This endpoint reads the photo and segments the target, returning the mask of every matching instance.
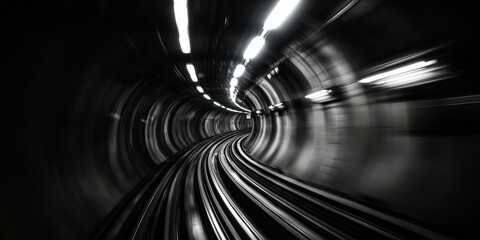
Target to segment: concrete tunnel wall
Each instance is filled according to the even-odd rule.
[[[406,49],[412,49],[412,42],[420,42],[428,36],[440,36],[444,34],[437,26],[449,26],[431,22],[418,22],[410,15],[392,5],[377,7],[360,6],[325,37],[320,31],[311,33],[308,37],[291,43],[284,51],[287,58],[277,65],[279,72],[266,72],[258,78],[257,83],[246,95],[245,101],[257,114],[253,114],[253,130],[245,145],[248,151],[258,160],[300,179],[336,192],[386,211],[405,216],[428,226],[455,233],[467,230],[473,232],[475,228],[469,219],[475,218],[474,207],[480,199],[476,196],[468,194],[480,179],[474,170],[480,165],[476,159],[480,154],[480,150],[468,144],[472,140],[478,142],[478,115],[469,114],[480,110],[478,105],[455,103],[455,96],[467,95],[475,84],[472,76],[450,79],[429,86],[398,89],[370,88],[357,82],[377,64],[376,60],[386,55],[395,56]],[[412,58],[425,59],[438,57],[440,61],[455,57],[450,46],[421,53],[413,53]],[[313,103],[304,96],[322,89],[332,89],[335,100],[322,103]],[[354,26],[374,32],[376,37],[366,34],[355,34]],[[385,19],[384,15],[395,15],[395,22],[405,24],[391,29],[393,18]],[[273,110],[268,108],[278,103],[284,103],[284,108]]]
[[[53,239],[85,239],[119,200],[155,166],[189,145],[219,133],[252,127],[251,135],[245,145],[248,151],[260,161],[313,184],[317,184],[376,207],[403,214],[437,228],[447,227],[451,232],[461,228],[474,228],[468,221],[476,213],[470,210],[480,199],[468,193],[476,190],[479,149],[468,144],[478,141],[479,117],[470,113],[478,112],[478,105],[456,105],[448,100],[436,100],[475,93],[478,85],[472,75],[436,84],[431,88],[418,88],[414,91],[376,91],[361,86],[355,81],[380,60],[425,45],[420,39],[450,39],[456,33],[463,33],[455,22],[441,16],[426,20],[418,13],[428,8],[420,6],[410,9],[380,1],[361,1],[328,35],[318,31],[293,41],[284,53],[287,57],[272,80],[261,77],[245,98],[245,103],[253,110],[264,109],[264,116],[252,115],[252,121],[246,120],[244,116],[213,109],[201,104],[180,90],[185,82],[169,72],[169,56],[156,56],[161,64],[157,73],[148,72],[151,62],[138,60],[123,36],[119,37],[114,27],[102,20],[87,5],[69,6],[77,10],[53,14],[48,4],[32,6],[40,11],[18,9],[20,16],[38,21],[25,22],[19,16],[6,34],[9,60],[3,68],[8,69],[7,87],[1,101],[7,114],[2,118],[3,134],[9,143],[1,171],[2,192],[0,220],[5,238],[46,237]],[[324,88],[336,89],[341,100],[326,104],[312,104],[304,99],[305,94]],[[449,58],[462,58],[467,64],[477,57],[467,49],[474,44],[456,42],[453,49],[464,49],[461,56],[452,56],[447,49],[439,55]],[[287,103],[287,109],[270,112],[267,107],[280,101]],[[28,32],[28,38],[23,37],[22,32]],[[444,226],[448,222],[456,225]],[[139,49],[146,52],[153,49]]]
[[[0,218],[2,223],[2,233],[7,239],[14,238],[85,239],[123,196],[158,164],[190,145],[217,134],[251,127],[243,114],[237,114],[209,106],[184,92],[183,82],[174,75],[166,74],[162,77],[147,72],[146,67],[134,57],[121,39],[106,25],[74,22],[85,17],[71,16],[63,18],[76,28],[66,28],[57,22],[51,25],[44,19],[32,26],[30,39],[24,39],[25,43],[11,42],[12,46],[21,45],[11,57],[6,67],[13,73],[2,101],[8,114],[7,118],[2,118],[6,138],[11,146],[3,162],[1,179],[6,185],[2,190],[2,207]],[[8,36],[15,40],[15,32]],[[18,231],[20,227],[31,231]],[[6,210],[3,206],[12,206]]]

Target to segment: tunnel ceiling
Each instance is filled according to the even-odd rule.
[[[236,65],[241,62],[243,53],[250,40],[260,32],[266,17],[276,3],[274,0],[264,1],[247,0],[223,1],[214,0],[206,1],[188,1],[190,42],[192,50],[190,54],[183,54],[180,48],[173,9],[173,1],[110,1],[106,0],[96,3],[99,13],[99,17],[103,19],[109,29],[113,29],[136,58],[146,69],[146,74],[168,86],[180,94],[186,94],[203,102],[209,104],[197,91],[186,70],[185,63],[193,63],[196,69],[199,80],[198,84],[215,100],[226,106],[235,108],[228,98],[229,81]],[[239,99],[243,98],[243,89],[248,89],[254,85],[258,75],[262,75],[280,61],[285,53],[284,49],[294,41],[302,38],[317,25],[332,15],[337,10],[351,1],[342,2],[332,1],[302,1],[297,10],[281,28],[267,34],[267,44],[259,55],[248,64],[246,73],[240,78],[240,88]]]
[[[236,108],[228,98],[229,83],[235,66],[243,61],[242,55],[249,41],[260,32],[266,17],[277,1],[234,0],[226,1],[215,0],[201,1],[188,1],[190,45],[192,50],[190,54],[183,54],[180,47],[173,9],[173,1],[121,1],[105,0],[95,3],[100,17],[104,21],[107,28],[114,31],[144,68],[145,74],[170,87],[172,91],[195,98],[206,105],[214,107],[210,102],[205,100],[196,90],[196,84],[191,81],[185,66],[188,63],[193,63],[197,71],[198,83],[212,99],[228,107]],[[312,32],[323,32],[327,35],[336,30],[335,25],[329,26],[331,20],[348,5],[358,5],[345,19],[350,19],[367,12],[375,13],[375,9],[385,7],[385,2],[375,0],[357,1],[339,1],[323,0],[321,1],[301,1],[293,15],[277,30],[267,33],[265,46],[256,58],[251,60],[244,75],[239,78],[239,88],[238,99],[244,100],[246,91],[258,83],[258,79],[283,60],[298,46],[308,46],[308,38]],[[385,51],[376,52],[375,44],[381,41],[392,41],[392,47],[396,46],[394,42],[408,42],[409,36],[420,36],[428,25],[429,34],[422,36],[424,42],[435,42],[436,38],[442,39],[450,37],[444,34],[445,30],[455,33],[466,32],[461,26],[457,26],[446,18],[442,23],[434,23],[430,18],[419,19],[420,11],[448,8],[448,4],[440,3],[434,6],[429,6],[415,3],[416,9],[410,9],[411,1],[402,2],[390,4],[392,20],[388,20],[389,24],[405,34],[380,40],[376,38],[375,32],[365,32],[371,27],[380,26],[381,22],[357,22],[353,25],[344,25],[336,34],[341,35],[349,41],[343,44],[356,49],[366,63],[390,57],[382,55]],[[406,16],[397,16],[397,12],[411,12],[411,19]],[[414,22],[419,26],[415,29],[408,22]],[[404,51],[401,49],[393,50],[389,52]],[[443,19],[438,16],[431,19]],[[400,23],[394,19],[403,19]],[[423,43],[415,43],[419,46]],[[315,39],[319,39],[318,34]]]

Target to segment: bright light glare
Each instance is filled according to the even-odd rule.
[[[241,64],[237,65],[237,66],[233,74],[234,77],[237,78],[241,76],[244,72],[245,70],[245,66]]]
[[[201,86],[197,86],[197,90],[201,93],[204,93],[204,91],[202,87]]]
[[[239,113],[243,113],[248,114],[248,112],[244,112],[229,108],[224,108],[227,110],[233,112]]]
[[[204,98],[209,99],[207,100],[211,100],[211,97],[209,95],[205,94],[203,94]]]
[[[237,86],[238,82],[238,79],[236,78],[232,78],[230,82],[230,86],[233,87]]]
[[[213,103],[218,106],[221,106],[218,102],[214,101]]]
[[[305,98],[310,99],[314,101],[316,101],[325,100],[329,98],[329,90],[321,90],[316,92],[315,92],[311,94],[305,96]]]
[[[186,66],[190,76],[193,82],[198,82],[198,78],[197,78],[195,69],[193,65],[191,64],[187,64]]]
[[[263,37],[258,36],[252,39],[252,40],[245,51],[243,56],[245,60],[246,59],[251,59],[255,57],[260,51],[264,45],[265,41]]]
[[[434,60],[430,60],[432,61],[423,61],[412,64],[379,74],[369,77],[363,79],[358,82],[362,83],[368,83],[391,77],[409,72],[418,69],[419,69],[433,64],[437,62]]]
[[[232,95],[236,94],[235,93],[236,88],[232,86],[230,88],[230,94]]]
[[[243,106],[241,106],[236,102],[233,103],[239,108],[247,112],[249,112],[251,111],[247,109],[242,107]]]
[[[226,108],[226,110],[234,112],[242,113],[240,111],[229,108]]]
[[[179,40],[182,51],[182,52],[187,54],[190,53],[191,50],[190,49],[189,37],[187,36],[185,37],[180,37]]]
[[[275,29],[280,26],[283,22],[291,13],[299,2],[299,0],[280,0],[270,14],[266,20],[263,28],[265,32],[268,31]]]
[[[417,69],[419,70],[414,70],[403,74],[395,75],[395,76],[383,79],[380,81],[374,83],[376,84],[383,85],[387,85],[391,87],[398,87],[402,85],[405,85],[424,80],[431,78],[435,76],[434,69]]]
[[[181,48],[183,53],[190,53],[190,44],[188,30],[188,17],[187,0],[174,0],[174,10],[175,18],[179,34],[179,40]]]

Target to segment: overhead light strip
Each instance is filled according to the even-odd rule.
[[[295,8],[300,1],[298,0],[280,0],[269,15],[266,20],[263,29],[264,33],[277,28],[285,21]]]
[[[389,78],[409,72],[415,70],[423,68],[431,65],[437,62],[434,60],[430,61],[422,61],[402,67],[398,68],[369,77],[363,79],[358,82],[363,83],[368,83],[384,79]]]
[[[237,78],[241,76],[244,72],[245,70],[245,66],[243,64],[239,64],[239,66],[238,64],[233,74],[234,77]]]
[[[253,38],[245,51],[243,57],[248,60],[254,58],[260,51],[264,45],[265,44],[265,40],[263,37],[259,36]]]
[[[249,60],[256,57],[261,50],[265,44],[265,37],[268,31],[274,30],[280,26],[284,22],[297,6],[300,0],[280,0],[275,6],[272,11],[268,16],[265,21],[263,28],[259,36],[254,37],[249,44],[246,49],[243,55],[245,65],[242,64],[238,65],[235,69],[233,74],[233,78],[230,83],[230,98],[233,103],[242,109],[236,102],[236,97],[238,90],[236,91],[235,87],[237,87],[238,81],[236,78],[239,78],[244,73],[246,64],[248,64]],[[273,70],[271,74],[267,74],[269,79],[276,73],[278,73],[278,67],[276,67],[274,72]]]
[[[180,46],[183,53],[190,53],[191,49],[190,48],[190,43],[188,29],[188,15],[187,0],[174,0],[174,13],[177,26],[178,29]]]
[[[198,82],[198,77],[197,79],[195,67],[191,64],[187,64],[187,66],[186,64],[187,70],[193,82]]]
[[[187,0],[174,0],[174,12],[176,24],[178,29],[179,39],[180,46],[183,53],[188,54],[191,52],[190,41],[189,36],[188,25],[189,27],[188,13]],[[198,82],[198,80],[195,68],[193,64],[187,64],[186,67],[192,81],[194,82]],[[237,75],[241,76],[246,68],[242,65],[237,67]],[[242,112],[227,108],[216,101],[212,101],[215,105],[227,110],[232,110],[235,112],[242,113]],[[199,93],[204,93],[204,89],[200,86],[196,86]],[[237,84],[238,80],[232,79],[231,83],[234,88]],[[203,94],[203,97],[208,100],[211,100],[211,97],[207,94]],[[249,54],[255,54],[254,52]]]

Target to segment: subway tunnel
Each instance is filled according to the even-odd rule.
[[[2,153],[0,207],[1,239],[479,239],[480,133],[479,31],[477,22],[480,12],[474,1],[350,0],[179,0],[159,1],[141,0],[54,1],[2,1],[2,124],[3,149]]]

